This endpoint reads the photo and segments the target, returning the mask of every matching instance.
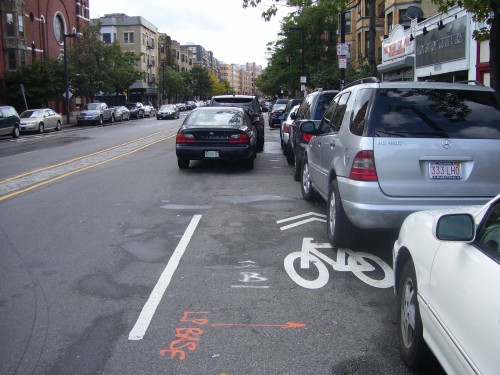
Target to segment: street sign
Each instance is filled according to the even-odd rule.
[[[307,82],[307,77],[305,76],[301,76],[300,79],[300,83],[302,84],[306,84]]]
[[[337,46],[337,55],[339,56],[343,56],[350,57],[350,53],[349,44],[347,43],[338,43]]]
[[[66,95],[66,92],[61,95],[67,100],[72,99],[70,98],[74,95],[68,90],[68,95]]]
[[[339,56],[339,68],[342,69],[346,69],[347,67],[347,57],[345,56]]]

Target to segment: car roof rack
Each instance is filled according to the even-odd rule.
[[[484,84],[477,80],[465,80],[463,81],[457,81],[456,83],[468,84],[472,84],[471,83],[475,85],[481,86],[485,86]]]
[[[344,85],[344,89],[349,87],[365,83],[380,83],[381,81],[376,77],[366,77],[352,82],[345,86]]]

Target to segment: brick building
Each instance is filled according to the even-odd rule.
[[[89,23],[89,0],[0,0],[0,26],[1,30],[0,49],[2,56],[0,60],[0,88],[4,88],[6,72],[40,59],[44,57],[58,58],[63,56],[64,42],[68,43],[66,48],[71,48],[72,38],[64,38],[65,34],[77,33],[84,29]],[[56,103],[54,109],[63,113],[63,101]],[[2,97],[0,92],[0,102],[6,103],[6,98]]]

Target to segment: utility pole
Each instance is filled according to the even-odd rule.
[[[345,14],[345,9],[344,6],[341,10],[340,15],[340,26],[339,24],[340,32],[340,44],[343,45],[345,44],[345,27],[346,23]],[[340,66],[340,61],[339,59],[340,73],[340,89],[342,90],[345,85],[346,74],[345,70],[347,70],[341,64]]]
[[[302,96],[304,97],[305,95],[305,86],[307,82],[307,79],[305,75],[305,68],[304,57],[305,53],[304,48],[305,41],[304,30],[302,27],[292,27],[287,30],[292,31],[300,31],[301,33],[301,75],[300,80]]]
[[[370,13],[369,16],[369,43],[368,56],[367,56],[370,69],[370,74],[373,78],[376,75],[375,49],[376,29],[375,31],[376,25],[376,0],[369,0],[368,4]]]

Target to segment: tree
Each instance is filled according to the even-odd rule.
[[[116,42],[112,44],[105,46],[106,50],[106,60],[108,68],[108,71],[105,78],[106,91],[111,93],[120,94],[125,92],[135,81],[143,79],[145,76],[145,72],[142,72],[137,69],[137,63],[140,59],[140,56],[136,55],[131,52],[122,52],[120,46]]]
[[[191,85],[193,96],[197,98],[206,98],[210,97],[210,94],[212,90],[212,83],[210,79],[209,73],[207,69],[199,67],[195,67],[190,71],[191,77]]]
[[[489,40],[490,52],[491,84],[496,91],[500,93],[500,60],[499,56],[500,46],[500,1],[496,0],[431,0],[434,4],[438,5],[441,12],[445,12],[452,7],[457,5],[464,8],[472,14],[475,21],[484,23],[488,26],[476,31],[473,36],[477,40]],[[286,0],[286,6],[301,9],[308,8],[319,4],[331,10],[332,14],[338,14],[341,9],[346,9],[353,4],[353,0]],[[262,17],[267,21],[276,15],[278,9],[276,4],[272,4],[262,12]],[[262,4],[262,0],[242,0],[244,8],[250,7],[256,7]],[[277,4],[280,0],[274,0]]]
[[[9,71],[6,76],[6,95],[13,104],[18,108],[25,108],[24,99],[20,88],[22,83],[24,87],[27,105],[31,108],[43,107],[48,106],[49,102],[61,100],[65,90],[64,85],[64,68],[61,61],[47,57],[41,60],[34,61],[31,64],[22,66],[14,71]]]

